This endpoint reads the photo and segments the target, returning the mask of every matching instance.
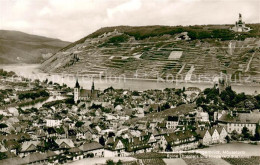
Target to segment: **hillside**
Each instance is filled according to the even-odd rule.
[[[95,32],[64,48],[42,64],[42,69],[47,72],[59,72],[75,74],[85,74],[97,76],[101,73],[104,76],[119,76],[123,74],[127,77],[135,77],[137,72],[139,78],[157,78],[159,74],[163,78],[167,78],[168,75],[181,77],[185,80],[207,80],[217,74],[223,73],[231,75],[233,80],[239,75],[244,78],[249,77],[256,82],[260,82],[259,54],[260,38],[260,24],[251,24],[246,25],[254,29],[247,33],[237,33],[229,30],[232,25],[212,25],[190,26],[144,26],[138,27],[122,26],[101,28]]]
[[[66,46],[71,43],[56,39],[43,37],[41,36],[32,35],[17,31],[0,30],[0,63],[2,64],[17,63],[39,63],[48,58],[52,55],[50,54],[58,51],[62,48]]]

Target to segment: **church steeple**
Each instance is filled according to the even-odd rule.
[[[79,82],[78,81],[78,77],[76,80],[75,88],[80,88]]]
[[[92,83],[91,91],[94,91],[95,90],[94,81]]]

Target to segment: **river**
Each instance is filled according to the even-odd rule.
[[[94,78],[95,86],[96,89],[103,90],[107,88],[112,86],[113,88],[120,89],[125,89],[136,90],[140,91],[152,89],[178,88],[199,87],[202,91],[203,89],[213,87],[213,83],[201,82],[200,83],[196,82],[177,82],[168,81],[168,82],[156,80],[146,79],[125,79],[124,77],[118,78]],[[62,84],[64,83],[70,87],[74,87],[76,79],[76,75],[66,74],[50,74],[42,72],[39,68],[40,64],[21,64],[19,65],[0,65],[0,67],[7,71],[14,71],[17,75],[25,77],[33,80],[34,79],[44,80],[47,79],[50,81]],[[252,94],[256,91],[259,95],[260,91],[260,85],[254,84],[232,84],[232,89],[238,93],[244,92],[247,94]],[[86,89],[90,89],[92,84],[93,80],[91,76],[79,76],[78,79],[81,86]]]
[[[20,107],[23,109],[23,110],[32,108],[33,107],[38,109],[42,107],[42,105],[48,102],[54,101],[57,100],[62,100],[66,98],[67,97],[61,96],[50,96],[47,100],[40,102],[30,105]]]

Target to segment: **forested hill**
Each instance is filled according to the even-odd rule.
[[[16,31],[0,30],[0,64],[19,63],[39,63],[48,58],[53,54],[50,53],[55,53],[61,49],[71,43],[68,42],[62,41],[58,39],[49,38],[41,36],[34,35],[28,34],[22,32]]]

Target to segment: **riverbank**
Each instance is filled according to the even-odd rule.
[[[31,100],[24,100],[18,103],[12,103],[5,106],[0,107],[0,109],[4,109],[12,107],[22,107],[31,105],[36,104],[40,102],[44,102],[44,101],[48,100],[49,96],[47,97],[40,97],[33,100],[29,99]]]
[[[141,91],[148,90],[156,90],[154,89],[162,90],[166,88],[175,88],[182,89],[184,86],[187,90],[188,87],[196,87],[202,90],[213,87],[214,83],[212,82],[202,82],[204,81],[198,82],[193,81],[181,82],[165,81],[165,80],[137,78],[126,78],[126,79],[118,77],[96,78],[93,79],[89,74],[83,77],[79,75],[68,74],[64,74],[60,73],[58,74],[52,73],[50,74],[42,72],[39,68],[40,64],[29,64],[27,65],[0,65],[0,67],[8,71],[14,71],[17,75],[22,76],[26,78],[33,79],[38,79],[42,81],[47,79],[52,82],[61,84],[65,84],[69,87],[73,88],[75,85],[76,78],[78,78],[79,82],[82,87],[86,89],[90,89],[93,81],[95,81],[95,87],[99,90],[103,90],[111,86],[116,89],[125,89]],[[251,94],[260,93],[260,84],[255,83],[237,84],[232,84],[232,89],[238,93],[244,92],[246,94]]]

